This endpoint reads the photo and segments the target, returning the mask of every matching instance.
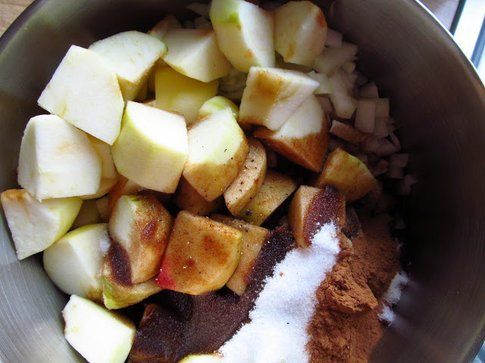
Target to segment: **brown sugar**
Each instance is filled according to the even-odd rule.
[[[398,257],[397,244],[390,234],[388,221],[384,216],[373,219],[362,219],[362,229],[353,237],[351,243],[343,234],[340,240],[341,251],[338,262],[317,291],[317,299],[318,303],[315,314],[309,326],[309,333],[311,337],[308,347],[312,362],[316,363],[341,362],[367,362],[374,347],[382,336],[385,327],[381,324],[378,318],[382,297],[387,290],[391,281],[400,268]]]

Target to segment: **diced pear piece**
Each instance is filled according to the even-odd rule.
[[[241,296],[246,290],[253,268],[262,246],[269,236],[269,232],[267,229],[249,224],[243,221],[225,216],[219,215],[213,215],[212,219],[237,229],[243,234],[242,241],[242,250],[239,263],[234,273],[226,284],[227,287],[237,294]]]
[[[55,115],[42,115],[31,118],[27,125],[22,139],[19,159],[18,176],[19,184],[38,200],[79,196],[96,193],[100,185],[101,175],[101,160],[85,133]]]
[[[175,195],[175,203],[180,209],[185,210],[197,215],[205,216],[210,214],[221,208],[223,205],[222,197],[210,202],[203,198],[190,184],[185,178],[182,178],[179,184],[177,191]]]
[[[88,48],[102,57],[113,71],[117,74],[121,90],[123,95],[126,100],[134,100],[141,88],[147,79],[150,70],[158,59],[159,59],[166,53],[167,48],[162,41],[150,35],[136,31],[126,31],[95,42]]]
[[[319,86],[318,82],[312,79],[303,73],[300,72],[271,68],[254,67],[250,70],[246,88],[243,95],[240,108],[240,122],[265,126],[269,129],[274,130],[278,130],[301,105]]]
[[[204,82],[210,82],[227,75],[232,67],[219,49],[214,31],[207,29],[172,29],[165,35],[164,40],[168,47],[168,52],[163,58],[165,62],[178,72],[188,77]]]
[[[183,210],[177,216],[167,249],[162,262],[157,282],[162,289],[167,289],[193,295],[198,295],[219,289],[224,286],[233,274],[239,262],[242,242],[242,233],[238,230],[205,217],[196,216]]]
[[[153,295],[162,290],[156,283],[155,278],[138,284],[125,284],[121,281],[118,280],[120,271],[116,271],[120,263],[117,259],[116,253],[112,256],[113,250],[113,245],[104,261],[102,272],[103,300],[105,307],[111,310],[124,308],[136,304]]]
[[[103,263],[103,259],[108,250],[110,245],[107,224],[96,224],[82,227],[72,231],[44,251],[43,258],[44,268],[50,278],[57,287],[67,294],[72,295],[76,295],[98,301],[102,301],[101,269]]]
[[[183,174],[187,180],[198,193],[208,201],[212,201],[221,196],[237,176],[247,157],[249,149],[246,137],[229,109],[224,109],[213,114],[194,125],[188,132],[189,142],[189,156]]]
[[[123,363],[127,358],[133,344],[136,331],[134,324],[122,317],[117,315],[90,301],[77,296],[72,296],[62,312],[65,323],[65,327],[64,334],[66,339],[73,348],[77,351],[90,363]]]
[[[376,180],[365,164],[359,159],[353,156],[338,147],[328,157],[323,170],[316,183],[317,188],[326,185],[332,185],[341,191],[345,196],[347,201],[351,202],[360,199],[370,192],[376,185]]]
[[[82,204],[81,208],[77,216],[72,225],[73,228],[77,228],[92,224],[96,224],[101,222],[101,217],[98,208],[96,200],[84,200]]]
[[[122,246],[126,252],[130,265],[131,275],[128,280],[133,284],[144,282],[155,276],[158,271],[163,253],[164,253],[169,236],[172,224],[172,218],[169,213],[155,197],[151,196],[137,196],[128,195],[120,197],[113,210],[109,223],[109,229],[111,238]]]
[[[79,211],[82,204],[82,200],[78,198],[51,199],[40,202],[34,198],[25,190],[8,190],[1,193],[1,202],[12,236],[16,248],[18,259],[21,260],[46,249],[65,234],[69,230]]]
[[[268,169],[265,180],[261,188],[254,198],[244,207],[239,216],[249,223],[259,226],[295,191],[298,186],[290,177]]]
[[[358,51],[358,49],[356,45],[349,43],[343,42],[341,47],[337,48],[326,48],[317,58],[315,62],[314,68],[319,72],[327,75],[331,75],[345,63],[354,59]]]
[[[225,202],[227,207],[232,214],[237,216],[241,211],[259,191],[265,179],[267,168],[267,157],[266,152],[262,144],[258,141],[252,138],[248,139],[249,149],[249,153],[240,172],[236,178],[225,192],[224,195]]]
[[[157,69],[155,76],[156,102],[156,106],[161,109],[183,115],[187,123],[190,124],[196,121],[199,109],[208,100],[212,98],[217,94],[218,82],[215,81],[208,83],[201,82],[183,75],[168,67]]]
[[[221,50],[234,67],[243,72],[248,73],[251,67],[256,66],[269,67],[273,67],[275,63],[273,32],[274,23],[272,15],[255,5],[249,2],[241,0],[213,0],[211,5],[210,14],[210,18],[217,36],[218,43]]]
[[[275,10],[275,48],[277,52],[281,54],[286,62],[313,67],[316,57],[324,50],[327,32],[327,25],[325,17],[322,10],[316,5],[309,1],[290,1]]]
[[[182,28],[182,26],[178,20],[172,15],[168,15],[163,19],[156,24],[148,33],[148,34],[157,38],[162,41],[163,41],[165,36],[170,29],[177,29]]]
[[[322,189],[301,185],[295,194],[289,208],[288,217],[289,223],[296,241],[299,247],[308,247],[308,241],[305,237],[305,231],[304,231],[306,220],[309,214],[309,208],[311,205],[313,200]]]
[[[82,130],[111,145],[119,135],[124,102],[116,74],[99,55],[93,51],[72,45],[39,98],[38,102],[41,107],[71,123]]]
[[[81,197],[84,199],[97,199],[105,195],[115,186],[118,181],[119,176],[116,170],[112,156],[111,150],[111,146],[93,137],[90,137],[91,142],[98,155],[100,158],[102,167],[101,172],[101,179],[100,186],[95,194],[84,196]]]
[[[114,162],[119,173],[143,187],[165,193],[174,193],[180,178],[188,153],[187,129],[183,117],[145,105],[129,101],[126,107],[121,134],[112,148]]]
[[[210,99],[203,104],[198,113],[198,120],[209,116],[216,112],[227,108],[231,110],[236,121],[239,117],[239,109],[237,105],[233,102],[227,98],[222,96],[217,96]]]
[[[223,362],[223,357],[217,354],[198,354],[194,355],[190,355],[178,362],[180,363],[214,363]]]
[[[274,131],[264,128],[259,128],[255,131],[254,136],[261,139],[274,150],[299,165],[316,172],[321,172],[328,144],[328,135],[327,120],[318,100],[315,96],[310,96],[297,110],[279,130]]]

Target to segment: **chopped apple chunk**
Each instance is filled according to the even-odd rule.
[[[341,47],[337,48],[326,48],[316,59],[314,68],[320,73],[331,75],[339,68],[345,63],[354,59],[358,51],[358,49],[356,45],[349,43],[343,42]]]
[[[262,144],[258,141],[252,138],[248,139],[249,147],[249,153],[240,172],[236,178],[225,192],[224,195],[225,202],[227,207],[232,214],[237,216],[241,211],[259,191],[265,179],[267,168],[267,157],[266,152]]]
[[[143,187],[165,193],[174,193],[176,189],[187,158],[188,146],[186,125],[182,117],[171,113],[141,104],[129,101],[126,107],[123,123],[123,127],[120,136],[112,148],[113,158],[119,173]]]
[[[111,145],[119,135],[124,102],[116,74],[99,55],[93,51],[72,45],[38,100],[38,104],[47,111],[60,117],[93,136]]]
[[[76,295],[98,301],[102,302],[101,269],[104,257],[108,250],[110,245],[107,224],[96,224],[82,227],[70,232],[43,252],[43,260],[44,268],[54,284],[67,294]]]
[[[143,86],[146,82],[150,70],[158,59],[164,55],[167,49],[164,43],[155,37],[147,34],[136,31],[126,31],[98,41],[92,44],[89,49],[95,52],[102,57],[113,71],[117,74],[121,90],[126,101],[135,99]]]
[[[275,50],[283,56],[285,62],[304,65],[309,67],[313,67],[316,58],[323,50],[325,45],[327,30],[327,25],[325,17],[321,9],[316,5],[309,1],[291,1],[275,10]]]
[[[168,15],[163,19],[156,24],[148,33],[148,34],[157,38],[162,41],[163,41],[165,36],[170,29],[178,29],[182,28],[182,26],[175,16],[171,15]]]
[[[278,173],[272,170],[268,170],[266,177],[260,190],[250,202],[243,209],[239,215],[241,218],[250,223],[258,226],[264,223],[264,221],[297,189],[297,184],[288,176]]]
[[[117,183],[110,191],[108,197],[109,202],[108,203],[108,215],[110,215],[119,198],[124,195],[133,195],[137,194],[143,190],[143,187],[130,180],[121,175]]]
[[[231,65],[219,49],[214,31],[209,29],[174,29],[169,31],[164,37],[164,41],[168,47],[168,52],[163,58],[165,62],[178,72],[188,77],[204,82],[210,82],[227,75],[231,69]]]
[[[261,125],[273,130],[278,130],[301,105],[319,86],[318,82],[312,79],[303,73],[300,72],[271,68],[252,67],[250,71],[240,108],[240,122],[243,123]]]
[[[309,213],[309,209],[315,197],[322,189],[301,185],[295,194],[290,205],[288,216],[289,223],[296,241],[299,247],[307,247],[309,241],[305,238],[304,229],[306,219]]]
[[[111,238],[122,246],[126,252],[129,260],[131,275],[129,281],[134,284],[145,282],[157,274],[161,259],[166,247],[172,225],[172,218],[169,213],[155,197],[151,196],[129,196],[122,196],[117,202],[112,213],[109,223],[109,229]]]
[[[55,115],[42,115],[31,118],[27,126],[22,139],[19,159],[18,176],[19,184],[39,200],[55,198],[74,197],[96,193],[100,185],[102,166],[100,158],[85,133]]]
[[[72,296],[62,312],[65,323],[65,328],[64,332],[66,340],[70,343],[72,347],[82,355],[88,362],[105,363],[122,363],[126,361],[134,341],[136,330],[134,324],[122,317],[117,315],[90,301],[77,296]]]
[[[255,5],[249,2],[241,0],[213,0],[211,4],[210,14],[210,18],[215,31],[220,49],[235,68],[243,72],[249,72],[250,68],[254,66],[273,67],[275,62],[273,34],[274,23],[272,15]]]
[[[316,172],[322,171],[324,159],[328,144],[328,130],[326,117],[321,107],[319,102],[315,96],[310,96],[296,111],[280,129],[275,132],[265,128],[259,128],[255,131],[254,136],[263,140],[272,149],[294,162],[306,168]]]
[[[198,193],[190,184],[185,178],[182,178],[179,184],[177,191],[175,195],[175,203],[180,209],[185,210],[197,215],[206,216],[214,212],[219,209],[223,206],[223,202],[222,198],[217,198],[216,200],[209,202]]]
[[[211,115],[216,112],[227,108],[231,110],[236,120],[238,119],[239,115],[239,110],[238,106],[234,104],[231,100],[222,96],[217,96],[210,99],[203,104],[198,113],[198,119],[201,119]]]
[[[325,185],[332,185],[341,191],[349,202],[357,200],[363,197],[371,191],[376,186],[376,181],[373,175],[362,161],[337,147],[328,157],[323,170],[316,183],[317,187],[322,187]]]
[[[194,295],[198,295],[219,289],[225,285],[236,269],[240,259],[242,240],[242,233],[238,230],[205,217],[196,216],[183,210],[177,216],[167,249],[162,262],[157,282],[162,289],[167,289]]]
[[[226,286],[238,295],[242,295],[246,290],[251,273],[262,246],[269,236],[269,232],[267,229],[249,224],[243,221],[225,216],[219,215],[215,215],[211,218],[220,222],[237,229],[242,232],[242,249],[240,261],[234,273],[226,284]]]
[[[194,125],[189,131],[189,156],[183,174],[187,180],[198,193],[208,201],[212,201],[221,196],[237,176],[246,159],[249,149],[246,137],[229,109],[224,109],[213,114]]]
[[[50,199],[40,202],[34,198],[25,190],[8,190],[1,193],[1,203],[10,229],[17,253],[18,258],[21,260],[46,249],[65,234],[69,230],[80,210],[82,204],[82,200],[78,198]]]
[[[188,125],[194,122],[197,118],[199,110],[205,102],[217,95],[218,81],[206,83],[187,77],[177,72],[168,66],[157,70],[155,74],[155,79],[156,107],[168,111],[177,113],[183,115]]]

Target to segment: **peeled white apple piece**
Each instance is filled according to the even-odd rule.
[[[328,131],[326,117],[316,96],[311,96],[305,101],[278,131],[272,131],[265,128],[260,128],[255,131],[254,136],[261,139],[274,150],[299,165],[316,172],[321,172],[328,143]]]
[[[314,94],[319,95],[328,95],[332,93],[332,89],[329,78],[327,75],[321,73],[317,73],[313,71],[312,71],[308,73],[309,77],[315,80],[320,84],[318,88],[315,90]]]
[[[107,224],[96,224],[82,227],[70,232],[54,244],[44,251],[43,260],[44,268],[50,278],[58,288],[67,294],[72,295],[77,295],[98,301],[102,301],[101,267],[102,269],[103,259],[108,250],[110,245],[110,241]]]
[[[250,71],[240,108],[240,122],[244,124],[252,124],[261,125],[273,130],[278,130],[308,97],[318,88],[320,84],[306,75],[300,72],[271,68],[252,67]]]
[[[357,101],[353,97],[348,87],[346,79],[346,75],[344,71],[338,70],[329,78],[332,89],[332,93],[330,94],[330,98],[334,108],[336,116],[346,119],[350,119],[354,113],[357,107]]]
[[[90,363],[121,363],[125,362],[131,349],[134,339],[136,331],[134,324],[122,317],[109,311],[93,302],[73,295],[62,312],[65,323],[65,327],[64,334],[66,339],[73,348],[77,351]]]
[[[115,185],[118,181],[119,176],[116,170],[113,159],[110,145],[107,144],[93,137],[90,137],[90,140],[100,159],[102,164],[101,176],[101,180],[100,185],[97,192],[91,195],[82,196],[83,199],[97,199],[107,194]]]
[[[223,109],[198,122],[189,131],[189,156],[183,174],[185,178],[199,194],[208,201],[212,201],[221,196],[237,176],[247,156],[249,149],[245,135],[229,109]]]
[[[172,29],[165,35],[164,40],[168,47],[168,52],[163,58],[165,62],[178,72],[187,76],[203,82],[210,82],[227,75],[232,67],[219,49],[214,31],[203,29]]]
[[[198,113],[198,118],[201,119],[206,117],[216,112],[227,108],[231,110],[235,119],[237,120],[239,116],[239,109],[236,104],[227,98],[221,96],[217,96],[210,99],[203,104]]]
[[[79,196],[96,193],[100,185],[101,175],[101,160],[85,133],[55,115],[42,115],[31,118],[24,132],[21,144],[18,172],[18,183],[38,200]]]
[[[157,60],[161,58],[165,53],[167,48],[162,41],[150,35],[136,31],[126,31],[95,42],[88,48],[102,57],[113,71],[117,74],[121,90],[126,100],[132,100],[136,97],[147,78],[150,70]]]
[[[114,161],[119,173],[143,187],[165,193],[174,193],[176,189],[188,155],[188,144],[186,124],[183,117],[151,107],[141,104],[129,101],[126,107],[122,130],[118,139],[112,148]]]
[[[155,76],[155,81],[156,107],[167,111],[177,113],[183,115],[188,125],[196,121],[199,109],[208,100],[216,96],[218,87],[218,81],[214,81],[209,83],[205,83],[185,76],[168,67],[157,69]]]
[[[41,251],[47,248],[61,237],[68,231],[76,217],[82,205],[82,200],[78,198],[51,199],[40,202],[35,199],[25,190],[8,190],[1,193],[1,202],[12,236],[16,249],[18,258],[21,260]]]
[[[218,43],[221,50],[234,67],[243,72],[248,73],[251,67],[256,66],[269,67],[273,67],[275,63],[275,57],[273,35],[274,22],[271,14],[249,2],[241,0],[213,0],[210,11],[210,18],[217,36]]]
[[[149,34],[157,38],[162,41],[163,41],[166,34],[170,29],[177,29],[182,28],[182,26],[178,20],[172,15],[168,15],[163,19],[156,24],[148,33]]]
[[[358,51],[358,49],[356,45],[349,43],[343,42],[341,47],[337,48],[327,48],[319,55],[315,61],[314,68],[320,73],[330,75],[332,74],[345,63],[354,59]]]
[[[316,57],[324,50],[327,31],[327,24],[323,12],[320,8],[309,1],[291,1],[275,10],[275,47],[277,52],[281,54],[286,62],[303,65],[310,67],[314,65]]]
[[[111,145],[119,135],[124,102],[116,74],[99,55],[93,51],[72,45],[38,100],[38,104],[47,111],[60,117],[86,132]]]

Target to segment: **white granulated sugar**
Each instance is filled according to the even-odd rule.
[[[309,339],[307,332],[307,327],[314,313],[317,302],[316,297],[316,291],[327,274],[334,267],[340,248],[335,225],[326,223],[315,235],[309,248],[299,248],[289,252],[281,262],[275,266],[272,277],[267,278],[264,282],[264,288],[255,302],[255,308],[249,313],[250,322],[242,327],[219,351],[223,356],[222,362],[247,363],[257,363],[308,362],[309,358],[306,346]]]
[[[395,275],[390,285],[388,290],[383,298],[383,306],[382,310],[379,314],[379,318],[380,320],[388,323],[392,323],[395,318],[395,314],[393,310],[392,311],[392,306],[398,303],[402,295],[402,291],[409,281],[407,274],[402,271]]]

